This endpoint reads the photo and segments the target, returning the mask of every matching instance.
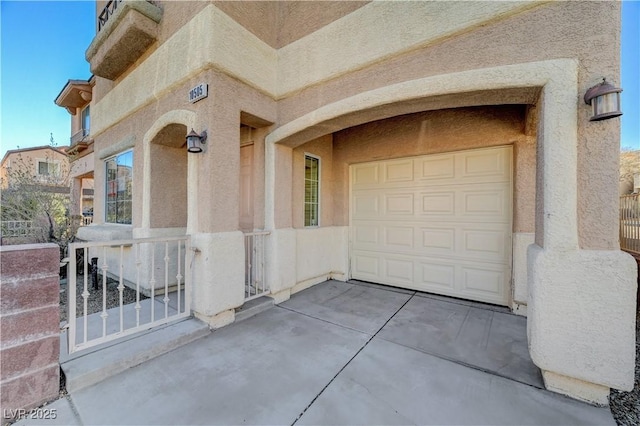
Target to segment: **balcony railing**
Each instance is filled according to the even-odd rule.
[[[103,9],[98,18],[98,33],[105,26],[109,19],[115,12],[117,10],[118,6],[123,0],[110,0]],[[159,2],[151,0],[147,0],[147,2],[157,6]]]
[[[122,2],[122,0],[110,0],[106,5],[98,17],[98,30],[100,32],[109,19],[110,16],[117,10],[118,4]]]
[[[77,242],[69,245],[69,259],[74,259],[68,265],[68,299],[67,303],[68,335],[68,350],[69,354],[190,316],[191,285],[190,262],[192,254],[189,236],[178,237],[156,238],[103,242]]]
[[[90,133],[89,129],[82,129],[77,132],[71,136],[70,141],[70,145],[73,146],[88,139]]]
[[[640,194],[632,194],[628,195],[624,195],[620,197],[620,245],[621,249],[635,254],[640,254]]]

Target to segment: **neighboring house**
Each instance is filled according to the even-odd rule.
[[[55,214],[59,221],[64,221],[65,211],[64,206],[68,204],[69,198],[69,159],[66,151],[67,147],[55,147],[47,145],[37,147],[8,150],[0,162],[0,186],[2,193],[0,233],[2,244],[21,244],[48,241],[49,235],[52,229],[49,221],[45,220],[42,213]]]
[[[328,278],[362,280],[506,306],[527,317],[530,352],[550,390],[606,404],[609,388],[632,389],[634,376],[635,262],[618,248],[618,120],[590,122],[592,110],[581,98],[604,77],[619,83],[620,2],[153,2],[97,1],[97,33],[86,53],[93,75],[91,106],[92,166],[95,181],[94,224],[78,231],[83,241],[188,235],[198,252],[193,261],[193,312],[216,327],[233,320],[234,309],[244,303],[245,253],[243,232],[266,229],[266,281],[276,302]],[[208,135],[200,153],[187,153],[185,137],[191,130]],[[85,104],[55,102],[78,112]]]
[[[2,189],[5,189],[12,184],[12,176],[15,182],[15,175],[11,171],[15,173],[19,171],[27,174],[32,177],[34,182],[48,183],[53,182],[62,186],[68,186],[68,182],[65,173],[69,166],[68,156],[66,152],[67,147],[55,147],[48,145],[35,147],[9,150],[5,153],[0,164],[0,176]]]
[[[66,108],[71,115],[71,132],[69,152],[72,160],[70,174],[72,199],[71,214],[75,216],[83,216],[83,224],[91,223],[93,214],[94,174],[94,154],[93,141],[90,130],[90,110],[93,86],[95,85],[95,78],[93,77],[88,80],[69,80],[55,100],[56,105]]]

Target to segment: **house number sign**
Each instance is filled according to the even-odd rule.
[[[194,103],[198,101],[207,97],[208,95],[208,84],[204,83],[200,83],[200,84],[196,86],[189,91],[189,102]]]

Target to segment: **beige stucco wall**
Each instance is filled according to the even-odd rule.
[[[142,205],[143,195],[147,185],[157,194],[164,191],[162,179],[171,178],[170,192],[164,192],[162,197],[150,197],[153,220],[150,227],[182,226],[185,213],[181,210],[166,209],[166,200],[173,199],[172,203],[183,202],[187,194],[177,189],[187,187],[187,163],[194,154],[187,155],[183,136],[172,131],[165,135],[161,131],[157,140],[151,141],[152,152],[160,152],[163,145],[178,147],[182,150],[171,155],[152,155],[150,167],[158,170],[148,184],[144,180],[143,141],[146,133],[161,115],[177,110],[191,111],[197,115],[193,125],[198,133],[207,130],[208,136],[203,153],[196,155],[201,184],[197,193],[200,211],[198,228],[204,232],[216,232],[236,230],[238,226],[238,181],[241,114],[245,112],[268,122],[276,120],[275,103],[267,97],[217,71],[208,70],[193,77],[150,104],[142,108],[95,137],[96,165],[96,180],[104,179],[104,160],[126,149],[134,148],[134,173],[133,196],[134,203],[133,228],[143,226]],[[209,97],[194,104],[188,102],[188,93],[191,88],[202,82],[209,84]],[[257,129],[254,136],[256,164],[264,163],[264,130]],[[95,196],[95,222],[102,223],[104,216],[104,189],[97,186]],[[258,208],[264,205],[264,190],[258,190],[260,195],[254,204]],[[255,223],[263,222],[263,214],[259,213]],[[262,178],[256,185],[265,185]],[[176,123],[183,126],[187,123]]]
[[[317,4],[291,6],[291,32],[278,33],[260,23],[246,22],[248,4],[222,5],[229,14],[205,2],[186,4],[163,2],[166,7],[157,42],[114,83],[98,79],[94,112],[97,182],[104,181],[103,158],[127,147],[134,147],[134,200],[143,200],[150,187],[145,133],[172,111],[187,111],[180,123],[210,132],[204,154],[187,156],[189,230],[201,252],[194,265],[198,283],[195,309],[207,317],[241,304],[242,237],[238,230],[239,148],[242,110],[261,119],[264,125],[258,146],[264,147],[264,225],[272,232],[268,239],[267,266],[271,289],[285,294],[329,276],[347,277],[348,163],[513,143],[515,160],[514,230],[523,237],[514,243],[521,253],[535,235],[538,246],[529,246],[528,258],[518,258],[518,280],[526,276],[530,287],[518,296],[529,302],[529,336],[533,360],[544,370],[547,386],[576,396],[580,392],[568,389],[557,376],[569,376],[599,387],[595,395],[581,397],[598,402],[610,386],[627,388],[632,377],[633,330],[616,323],[632,324],[635,316],[633,268],[626,257],[617,251],[617,173],[619,120],[589,123],[589,110],[580,97],[603,77],[619,82],[619,3],[615,2],[374,2],[361,6],[322,27],[333,16]],[[332,162],[323,161],[323,203],[320,229],[301,229],[301,160],[308,151]],[[186,99],[187,91],[200,82],[209,83],[209,98],[192,105]],[[294,31],[295,16],[304,21],[315,7],[324,15],[312,21],[310,33]],[[134,227],[147,226],[139,205],[134,205]],[[273,13],[270,5],[258,4],[252,13]],[[591,346],[591,350],[574,354],[573,345]],[[341,253],[335,258],[317,256],[323,252]],[[584,306],[598,314],[585,318]],[[105,199],[97,184],[96,201]],[[234,248],[223,253],[220,243]],[[263,154],[256,149],[256,165]]]
[[[604,75],[619,83],[619,34],[611,30],[612,23],[619,23],[620,5],[614,2],[556,2],[535,8],[508,18],[391,58],[335,78],[320,85],[313,85],[279,102],[280,119],[284,124],[319,107],[365,91],[416,78],[464,70],[558,58],[578,58],[578,92],[582,94]],[[579,233],[581,246],[590,249],[612,249],[617,247],[617,209],[610,207],[616,205],[617,187],[618,120],[611,120],[598,123],[588,122],[590,108],[579,99],[575,99],[579,109],[577,120],[578,128]]]

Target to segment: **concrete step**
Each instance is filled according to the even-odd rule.
[[[108,346],[61,362],[61,366],[66,378],[66,387],[68,392],[73,392],[92,385],[140,364],[207,335],[211,332],[208,325],[194,318],[190,318],[185,320],[154,329],[124,341],[116,342]]]
[[[274,305],[274,299],[267,296],[263,296],[258,298],[251,300],[245,303],[240,307],[235,309],[235,323],[249,318],[270,308]]]

